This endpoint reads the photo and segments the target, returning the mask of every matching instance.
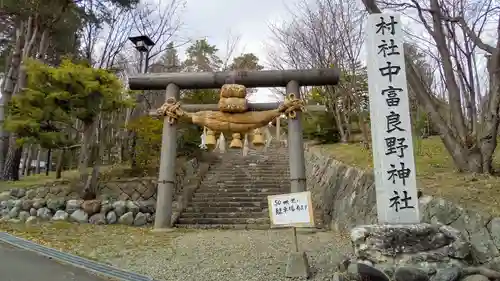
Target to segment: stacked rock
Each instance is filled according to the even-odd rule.
[[[398,225],[365,225],[356,227],[351,230],[351,239],[354,249],[354,257],[345,258],[339,265],[339,270],[332,279],[348,281],[354,280],[373,281],[477,281],[500,280],[500,273],[485,266],[477,266],[474,261],[474,254],[468,241],[461,232],[449,226],[443,225],[424,224]]]
[[[221,89],[220,95],[220,99],[218,105],[219,110],[223,112],[232,113],[239,113],[246,112],[248,109],[246,98],[246,87],[242,85],[234,84],[225,84]]]

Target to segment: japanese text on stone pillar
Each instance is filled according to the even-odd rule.
[[[377,205],[379,223],[419,223],[419,217],[415,166],[413,150],[411,127],[403,45],[404,41],[400,16],[396,14],[374,14],[369,16],[367,28],[368,66],[368,78],[370,102],[370,111],[377,196]]]

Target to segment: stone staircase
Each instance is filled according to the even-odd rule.
[[[212,228],[235,229],[269,229],[269,218],[267,196],[277,194],[288,193],[290,189],[288,159],[287,149],[276,145],[271,145],[267,151],[261,151],[251,150],[247,156],[242,156],[241,150],[229,150],[225,153],[217,153],[218,157],[198,188],[188,206],[181,214],[176,226],[184,228]]]

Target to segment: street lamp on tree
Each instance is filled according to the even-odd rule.
[[[129,39],[134,45],[140,56],[139,67],[140,73],[146,73],[148,68],[149,60],[149,53],[155,44],[149,36],[145,35],[139,35],[141,36],[137,36],[129,37]]]
[[[129,37],[129,39],[134,45],[136,49],[139,53],[139,73],[147,73],[149,61],[149,53],[155,44],[148,35],[144,35]],[[131,167],[135,169],[137,165],[136,152],[137,136],[135,131],[132,136],[131,153]],[[140,117],[141,110],[136,107],[132,112],[131,116],[131,120],[134,120]],[[136,101],[136,105],[140,105],[142,95],[137,95]]]

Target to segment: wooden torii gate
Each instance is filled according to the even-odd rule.
[[[154,229],[167,229],[171,227],[172,203],[175,187],[175,168],[177,149],[176,135],[177,131],[176,124],[177,119],[190,113],[185,112],[218,111],[217,105],[182,105],[178,104],[181,89],[209,89],[220,88],[226,84],[238,84],[249,88],[266,87],[286,87],[287,100],[282,104],[278,103],[268,103],[248,104],[249,110],[265,112],[278,110],[282,113],[287,114],[289,118],[288,127],[288,143],[291,192],[300,192],[306,190],[306,181],[301,112],[305,108],[311,111],[325,111],[325,106],[304,106],[300,98],[300,86],[315,86],[336,85],[339,80],[339,69],[312,69],[310,70],[279,70],[257,71],[208,72],[194,73],[163,73],[145,74],[129,77],[129,89],[134,90],[166,90],[165,97],[165,104],[155,114],[165,115],[163,126],[159,177],[158,181],[156,215],[155,216]],[[192,119],[193,123],[202,125],[196,122]]]

